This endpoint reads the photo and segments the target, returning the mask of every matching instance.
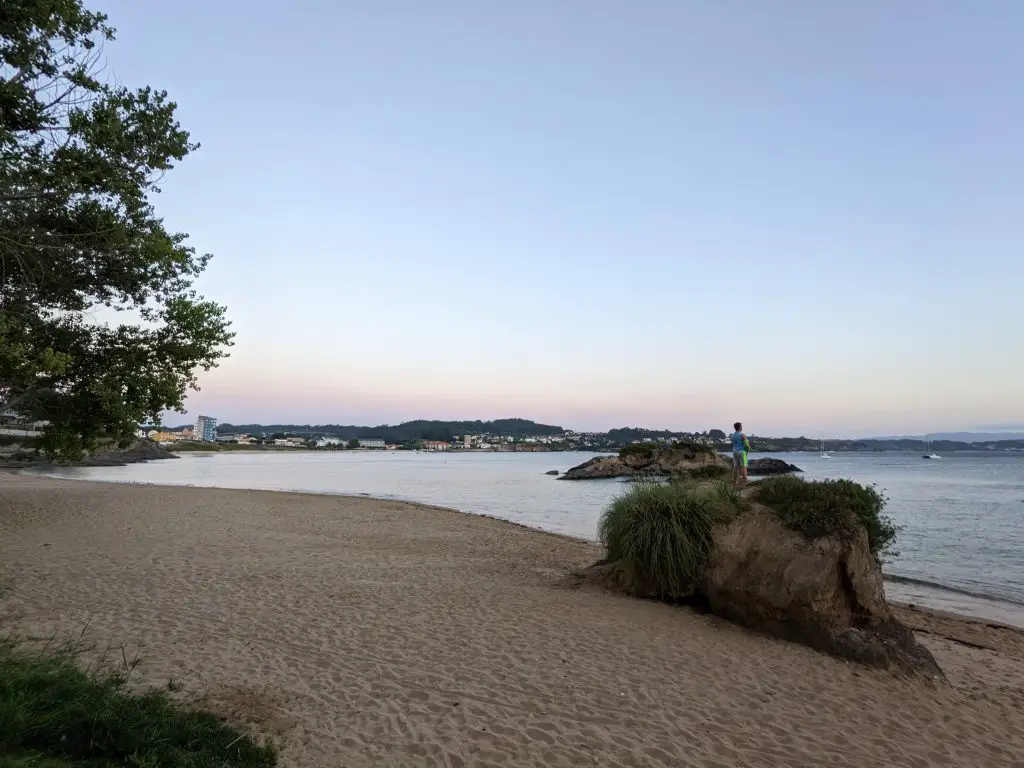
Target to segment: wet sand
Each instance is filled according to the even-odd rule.
[[[38,638],[78,636],[142,660],[132,676],[137,686],[180,686],[180,693],[277,739],[285,766],[1003,766],[1024,765],[1024,632],[991,623],[907,608],[898,609],[946,671],[951,686],[938,687],[853,665],[680,608],[568,587],[567,573],[598,558],[593,545],[481,517],[413,504],[332,496],[72,482],[0,472],[0,631]]]

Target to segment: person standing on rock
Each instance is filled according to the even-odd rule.
[[[742,430],[742,423],[736,422],[734,425],[734,432],[731,437],[733,460],[733,472],[734,480],[737,485],[745,485],[747,481],[748,453],[750,449],[749,441]]]

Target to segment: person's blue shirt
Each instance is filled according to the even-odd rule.
[[[747,450],[746,446],[745,435],[741,432],[734,432],[731,437],[732,447],[733,453],[742,453]]]

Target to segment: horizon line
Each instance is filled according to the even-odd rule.
[[[218,427],[226,425],[308,427],[343,427],[372,429],[397,427],[416,422],[439,423],[473,423],[489,424],[499,421],[520,421],[529,422],[540,427],[551,427],[581,434],[605,434],[614,430],[629,430],[670,433],[674,435],[699,434],[720,428],[715,427],[701,430],[673,429],[666,427],[657,428],[637,426],[624,426],[602,429],[580,430],[558,424],[545,423],[522,417],[498,417],[487,419],[452,419],[418,418],[392,423],[368,424],[329,422],[320,423],[239,421],[218,421]],[[925,439],[933,435],[993,435],[1006,434],[1008,440],[1020,439],[1009,436],[1024,432],[1020,429],[960,429],[934,430],[926,433],[891,435],[877,434],[865,437],[830,437],[825,440],[848,440],[852,441],[918,439]],[[763,434],[750,432],[751,437],[761,437],[799,439],[823,439],[803,434]],[[194,420],[181,423],[176,426],[161,424],[165,429],[176,429],[194,425]],[[158,426],[155,424],[140,424],[138,426]],[[722,430],[728,434],[729,430]]]

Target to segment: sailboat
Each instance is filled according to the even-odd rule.
[[[931,450],[931,444],[930,437],[926,436],[925,441],[925,453],[921,458],[931,460],[941,459],[941,456],[940,456]]]
[[[820,438],[820,446],[819,459],[830,459],[831,457],[825,449],[825,443],[822,435]]]

